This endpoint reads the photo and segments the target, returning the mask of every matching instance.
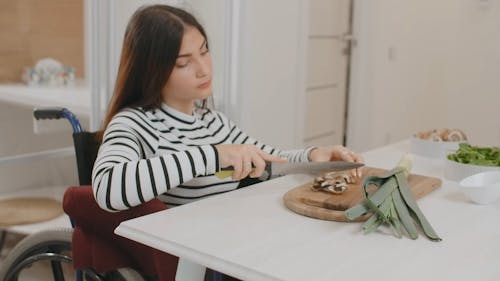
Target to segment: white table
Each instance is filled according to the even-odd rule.
[[[245,280],[398,280],[500,280],[500,202],[484,206],[471,203],[459,191],[456,183],[444,180],[441,188],[418,201],[420,207],[439,235],[443,238],[443,242],[432,242],[421,235],[416,241],[406,238],[398,239],[387,233],[379,232],[363,235],[360,224],[323,221],[298,215],[288,210],[283,204],[282,197],[287,191],[311,179],[308,175],[289,175],[284,177],[161,212],[124,222],[116,229],[116,233],[190,261]],[[366,165],[384,168],[392,168],[409,148],[408,142],[403,142],[364,153]],[[413,172],[427,175],[441,177],[443,170],[440,161],[416,156]],[[181,277],[187,272],[177,272]]]

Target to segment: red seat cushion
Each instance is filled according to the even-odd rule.
[[[178,258],[155,249],[114,234],[115,228],[123,221],[148,214],[167,209],[163,203],[156,199],[131,209],[115,213],[107,212],[98,206],[93,196],[91,186],[75,186],[67,189],[64,195],[63,204],[63,209],[72,219],[75,225],[75,229],[72,240],[73,262],[75,268],[80,269],[92,268],[101,273],[124,267],[130,267],[148,276],[158,275],[160,281],[175,280]]]

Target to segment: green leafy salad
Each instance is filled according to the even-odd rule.
[[[458,150],[454,154],[450,154],[446,157],[450,160],[457,162],[466,164],[470,164],[484,166],[495,166],[500,167],[500,147],[484,147],[472,146],[466,143],[461,143]]]

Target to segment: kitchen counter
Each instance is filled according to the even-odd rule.
[[[91,103],[90,98],[91,96],[89,88],[78,82],[75,86],[63,86],[59,87],[39,86],[30,86],[22,84],[0,84],[0,101],[6,102],[18,105],[32,107],[66,107],[76,114],[86,116],[90,116],[90,111]]]

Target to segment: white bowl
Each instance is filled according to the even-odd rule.
[[[446,158],[444,168],[444,178],[449,180],[458,182],[469,176],[479,173],[484,172],[491,171],[495,171],[500,172],[500,167],[486,166],[477,165],[460,163],[455,161],[450,160]]]
[[[411,136],[410,141],[411,149],[412,153],[423,156],[434,158],[443,158],[450,154],[454,153],[459,148],[459,144],[463,142],[451,142],[443,141],[443,142],[428,140],[424,140],[414,136]]]
[[[492,203],[500,199],[500,171],[489,171],[480,173],[467,177],[459,182],[461,191],[473,201],[479,204],[487,204]]]

